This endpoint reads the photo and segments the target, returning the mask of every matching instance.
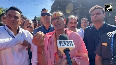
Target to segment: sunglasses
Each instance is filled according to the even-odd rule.
[[[41,13],[41,16],[46,16],[44,15],[50,16],[50,13]]]

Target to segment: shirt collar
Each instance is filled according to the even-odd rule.
[[[103,24],[98,30],[101,30],[105,28],[106,27],[106,23],[104,21]],[[92,27],[97,30],[94,25]]]
[[[45,26],[43,24],[42,27],[46,30]],[[48,31],[51,27],[51,24],[48,29]]]
[[[7,32],[13,34],[15,36],[13,32],[8,28],[6,24],[5,23],[4,27]],[[20,26],[19,25],[19,29],[18,33],[22,33],[22,30]]]

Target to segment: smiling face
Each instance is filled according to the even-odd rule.
[[[13,10],[9,10],[6,14],[5,24],[9,27],[11,28],[15,28],[16,26],[16,28],[19,27],[20,23],[21,25],[21,14],[17,11]]]

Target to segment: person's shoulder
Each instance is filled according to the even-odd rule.
[[[101,38],[102,41],[107,41],[111,39],[112,37],[116,32],[116,29],[115,31],[109,32],[102,35]]]
[[[68,35],[72,37],[79,37],[80,35],[76,32],[70,31],[72,30],[67,30]]]
[[[91,30],[93,28],[93,24],[92,26],[89,26],[84,29],[86,30]]]
[[[22,28],[20,28],[21,31],[26,34],[27,33],[28,33],[30,32]]]
[[[37,28],[33,30],[37,31],[42,29],[42,26],[37,27],[39,28]]]
[[[24,30],[23,28],[20,28],[23,33],[27,35],[32,35],[28,30]]]
[[[116,35],[116,30],[114,30],[114,31],[106,33],[105,35],[107,35],[108,37],[112,37],[115,33]]]
[[[0,31],[2,32],[4,28],[4,26],[0,26]]]
[[[92,25],[93,26],[89,26],[85,28],[84,33],[88,32],[93,31],[94,26]]]
[[[115,25],[107,24],[108,23],[104,24],[107,28],[112,28],[116,29],[116,26]]]
[[[32,31],[34,32],[32,33],[36,34],[38,32],[42,30],[42,26],[40,26]]]
[[[108,30],[112,31],[116,30],[116,26],[112,25],[105,23],[107,24],[104,24]]]

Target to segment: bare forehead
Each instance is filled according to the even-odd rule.
[[[21,15],[18,11],[14,10],[9,10],[7,13],[8,16],[9,14],[12,15],[17,16],[21,16]]]
[[[73,18],[71,18],[70,17],[69,22],[77,22],[77,20]]]

